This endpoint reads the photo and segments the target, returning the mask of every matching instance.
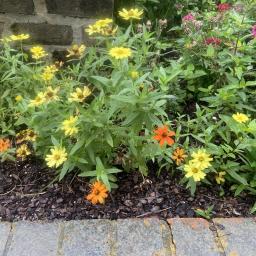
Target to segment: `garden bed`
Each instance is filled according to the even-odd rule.
[[[119,188],[113,191],[106,201],[105,205],[93,205],[83,198],[89,193],[89,182],[85,179],[69,175],[62,182],[49,185],[55,177],[54,170],[43,169],[40,162],[34,161],[15,164],[3,164],[1,168],[1,173],[0,182],[4,185],[0,187],[0,219],[4,221],[31,220],[44,220],[63,219],[67,220],[76,219],[87,219],[102,218],[111,219],[135,217],[148,217],[157,216],[161,218],[180,217],[196,217],[194,209],[206,209],[213,204],[214,206],[212,213],[214,217],[250,216],[250,209],[254,201],[252,196],[241,194],[241,197],[234,197],[232,193],[226,191],[225,196],[219,197],[220,190],[217,185],[211,189],[204,187],[199,188],[194,198],[190,196],[190,193],[183,186],[179,185],[179,178],[172,178],[167,172],[162,172],[158,178],[155,174],[157,170],[152,165],[149,176],[144,181],[140,174],[134,172],[128,174],[122,173],[119,177]]]

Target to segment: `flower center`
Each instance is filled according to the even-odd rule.
[[[169,137],[168,136],[167,132],[163,132],[162,135],[162,137],[167,138],[165,137]]]
[[[60,155],[55,155],[54,158],[54,160],[58,161],[59,159],[60,161]]]
[[[194,174],[198,173],[198,169],[197,168],[193,168],[192,171]]]

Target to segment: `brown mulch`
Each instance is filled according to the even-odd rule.
[[[84,199],[89,190],[89,185],[88,180],[70,174],[65,180],[60,183],[50,184],[55,176],[54,171],[43,167],[41,163],[34,160],[33,162],[19,163],[15,164],[11,163],[0,165],[0,220],[6,221],[29,220],[46,220],[63,219],[67,220],[76,219],[88,219],[101,218],[112,219],[134,217],[148,217],[157,216],[161,218],[178,217],[195,217],[196,215],[193,209],[199,208],[204,209],[214,204],[213,217],[251,216],[249,211],[255,201],[255,197],[243,194],[241,197],[235,197],[231,192],[226,191],[224,196],[219,196],[220,190],[219,186],[206,187],[199,187],[195,197],[191,197],[189,191],[179,184],[179,180],[174,179],[166,172],[162,172],[158,178],[153,169],[148,177],[144,178],[139,174],[135,172],[127,173],[123,173],[118,177],[119,188],[112,192],[104,205],[93,205]]]

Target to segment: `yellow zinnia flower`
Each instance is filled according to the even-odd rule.
[[[39,106],[45,102],[45,97],[43,92],[40,92],[35,98],[35,99],[30,101],[29,105],[30,107],[35,106],[33,107]]]
[[[189,163],[185,165],[184,164],[184,169],[186,173],[185,177],[186,176],[188,178],[192,177],[193,178],[195,182],[199,181],[205,178],[206,174],[205,172],[204,174],[202,167],[197,163],[190,161],[189,162]]]
[[[115,58],[116,59],[122,59],[130,57],[132,54],[132,52],[130,48],[120,47],[114,47],[110,49],[109,54],[111,56]]]
[[[44,81],[49,81],[53,79],[54,75],[58,70],[56,66],[54,65],[50,65],[45,67],[41,76]]]
[[[31,155],[31,152],[26,144],[23,144],[16,149],[16,153],[17,157],[22,159],[23,162],[25,160],[27,156]]]
[[[225,178],[223,177],[227,174],[226,173],[225,171],[221,171],[220,173],[219,171],[217,175],[216,173],[215,179],[218,185],[219,184],[224,183],[225,182]]]
[[[76,125],[78,118],[77,116],[73,117],[75,116],[70,116],[69,119],[67,119],[62,122],[62,126],[61,130],[64,130],[66,136],[71,136],[78,133],[78,127],[77,129]]]
[[[81,44],[80,46],[76,44],[74,44],[71,48],[67,49],[68,53],[69,54],[65,56],[68,57],[72,57],[72,56],[80,58],[83,54],[86,48],[85,45]]]
[[[70,94],[70,98],[68,100],[71,102],[83,102],[87,97],[91,95],[91,89],[90,91],[89,87],[85,86],[84,87],[83,89],[77,88],[76,87],[76,91]]]
[[[39,46],[35,46],[31,48],[30,51],[32,54],[32,58],[33,58],[37,60],[42,58],[48,55],[43,48],[44,47]]]
[[[108,18],[105,19],[99,20],[94,23],[94,24],[87,26],[89,27],[84,30],[90,35],[97,34],[105,36],[110,36],[115,34],[117,30],[117,27],[113,28],[112,26],[113,20]]]
[[[103,19],[96,21],[94,25],[97,27],[102,28],[106,27],[112,23],[113,23],[113,19],[105,18],[107,19]]]
[[[23,97],[21,95],[17,95],[15,98],[16,101],[19,102],[23,100]]]
[[[138,8],[128,10],[124,8],[119,12],[120,17],[121,17],[125,20],[130,20],[134,19],[138,20],[142,18],[143,12],[143,10],[136,9]]]
[[[242,113],[238,113],[237,111],[237,113],[232,115],[232,118],[239,123],[244,123],[248,121],[249,119],[250,118],[246,115]]]
[[[191,161],[198,164],[203,169],[205,169],[211,166],[210,161],[211,161],[214,159],[209,156],[211,155],[207,153],[205,149],[200,149],[196,152],[193,152],[191,156],[193,157],[193,161],[192,159]]]
[[[56,167],[56,168],[63,164],[67,159],[67,156],[66,149],[61,147],[56,147],[56,146],[50,150],[51,154],[46,155],[46,157],[45,159],[47,163],[47,166],[53,168],[51,167]]]
[[[54,89],[50,86],[46,88],[48,89],[43,93],[45,100],[49,102],[49,101],[58,100],[59,100],[59,98],[57,94],[59,90],[59,88],[56,88]]]
[[[96,34],[101,32],[101,28],[95,26],[95,24],[93,25],[89,25],[88,28],[85,29],[85,33],[86,32],[90,35]]]
[[[20,34],[18,35],[12,35],[10,36],[10,40],[15,41],[20,41],[25,40],[31,37],[30,36],[29,34]]]

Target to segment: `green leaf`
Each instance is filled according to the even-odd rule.
[[[71,150],[70,153],[70,155],[72,155],[78,151],[76,150],[78,150],[83,146],[85,142],[85,138],[83,138],[77,142]]]
[[[58,147],[60,144],[57,140],[52,134],[51,136],[51,140],[54,146]]]
[[[207,49],[207,51],[206,55],[209,57],[213,57],[215,53],[215,50],[213,46],[211,45],[209,45]]]
[[[252,214],[256,212],[256,201],[253,206],[250,210],[251,215]]]
[[[93,171],[85,171],[79,174],[78,176],[81,177],[96,177],[97,175],[96,176],[96,171],[95,170]]]
[[[113,144],[113,140],[111,135],[110,132],[106,132],[106,135],[105,133],[107,143],[112,147],[115,146]]]
[[[248,185],[248,184],[245,178],[244,178],[237,173],[235,172],[237,171],[230,169],[225,170],[227,171],[227,172],[230,176],[244,185]]]

